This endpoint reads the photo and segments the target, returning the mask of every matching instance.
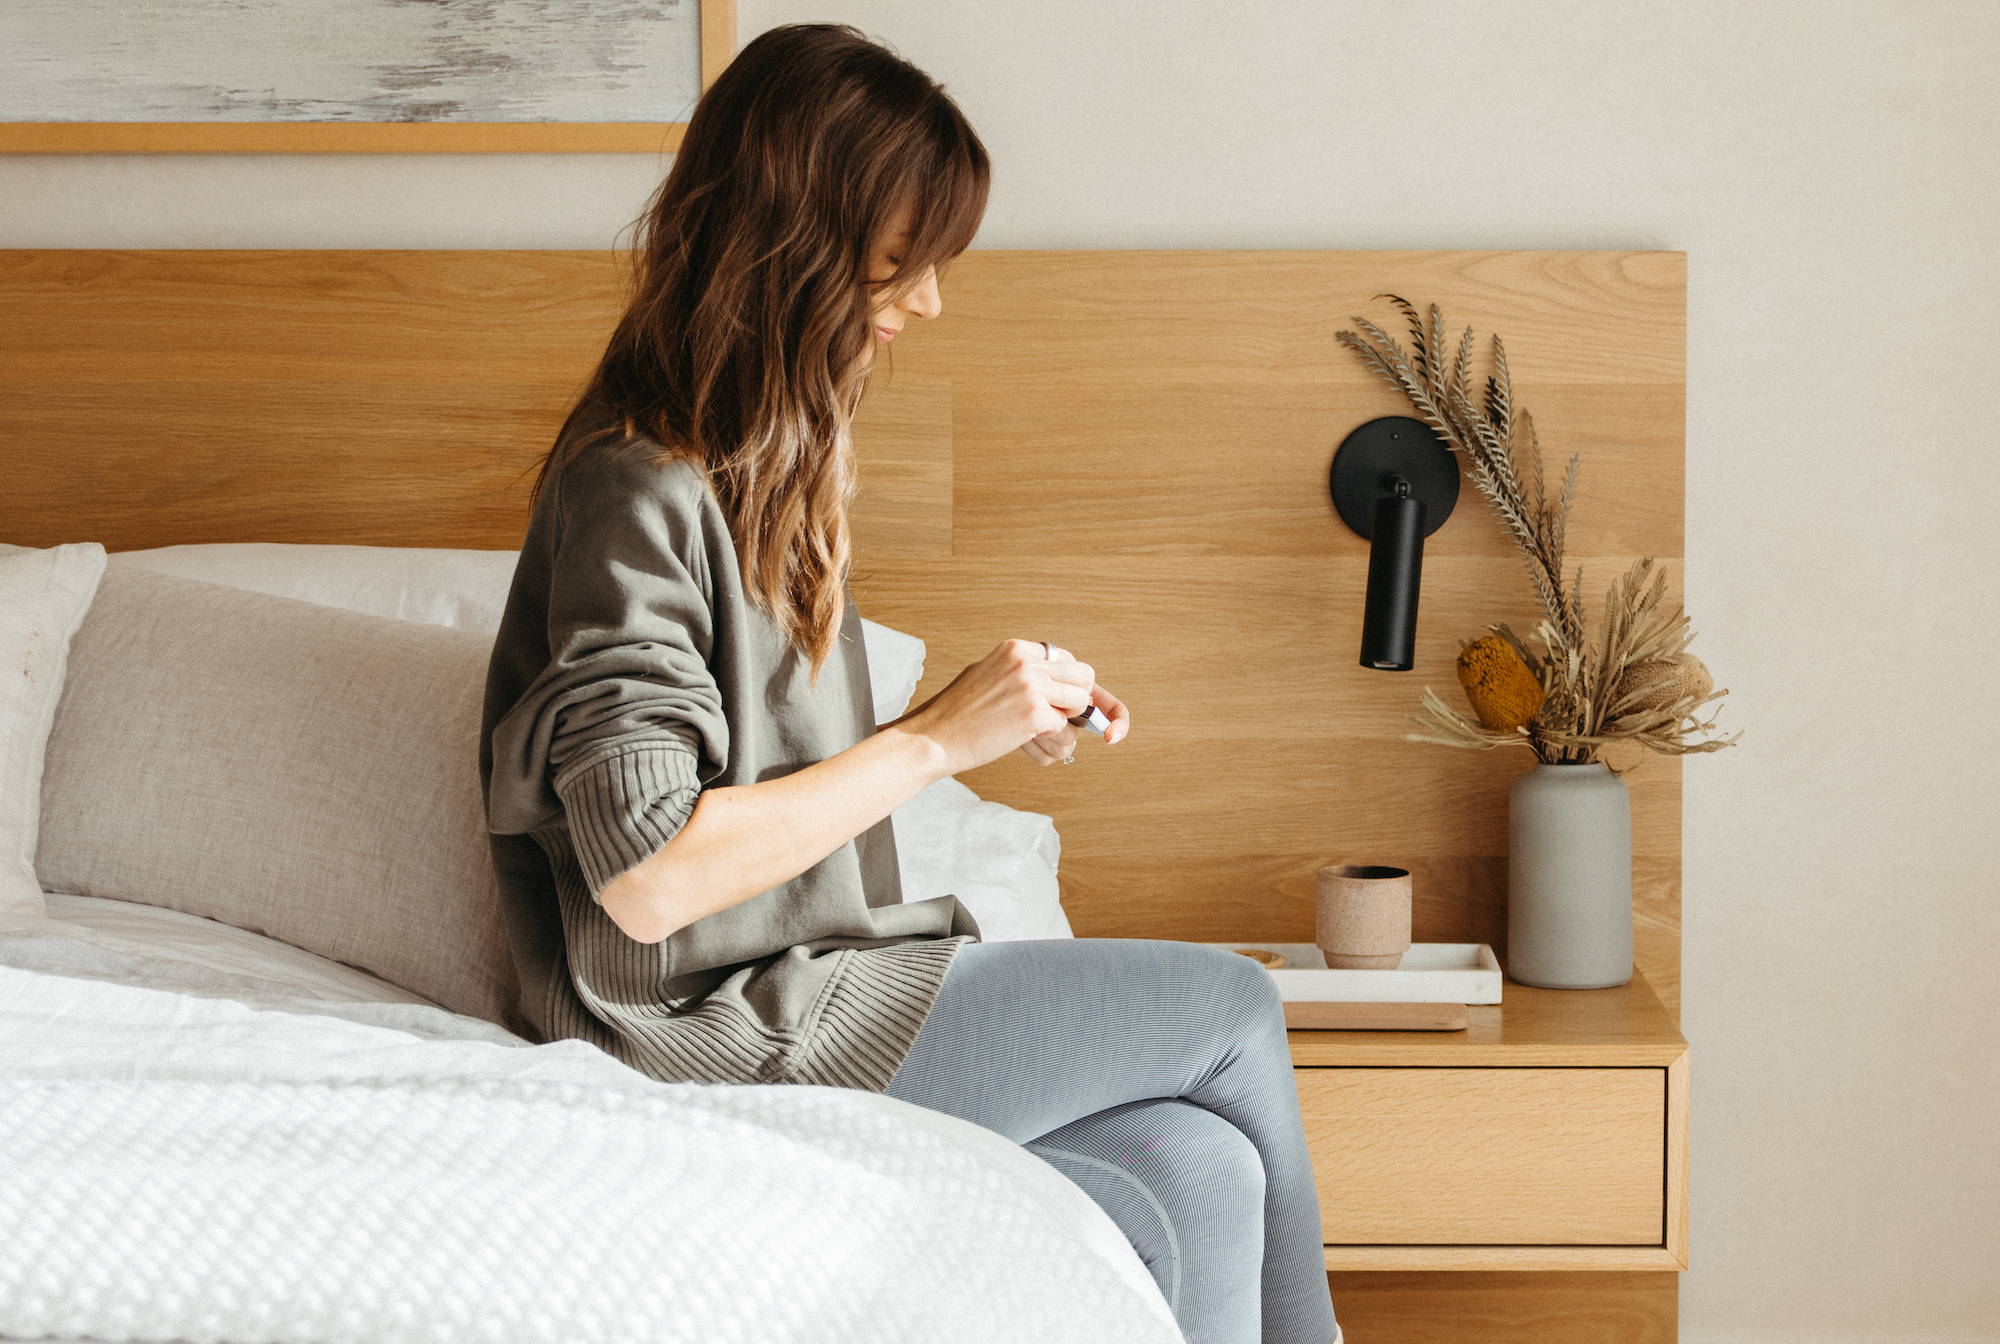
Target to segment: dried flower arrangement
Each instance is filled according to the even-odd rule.
[[[1453,451],[1520,551],[1546,616],[1532,633],[1533,648],[1504,624],[1489,626],[1490,635],[1463,644],[1457,671],[1477,720],[1460,714],[1426,687],[1422,714],[1408,716],[1423,729],[1408,739],[1476,749],[1526,744],[1544,764],[1601,762],[1604,748],[1626,743],[1670,756],[1717,751],[1738,739],[1718,737],[1712,706],[1724,696],[1688,647],[1695,635],[1681,609],[1661,610],[1667,575],[1653,558],[1639,559],[1607,595],[1602,619],[1593,630],[1585,622],[1581,566],[1567,591],[1564,582],[1565,529],[1580,477],[1580,456],[1572,455],[1554,496],[1546,488],[1540,447],[1529,412],[1515,405],[1502,341],[1491,338],[1491,371],[1481,383],[1473,374],[1474,336],[1469,326],[1452,353],[1441,310],[1432,304],[1426,321],[1407,300],[1388,294],[1411,328],[1411,353],[1373,323],[1356,316],[1360,333],[1342,330],[1337,337],[1383,380],[1400,391]]]

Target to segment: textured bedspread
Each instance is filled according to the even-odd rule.
[[[1017,1147],[980,1129],[873,1095],[818,1088],[661,1086],[579,1042],[533,1047],[433,1008],[366,1004],[367,1021],[35,971],[0,966],[0,1336],[112,1340],[255,1341],[646,1341],[1167,1341],[1179,1338],[1151,1279],[1110,1222],[1072,1185]]]

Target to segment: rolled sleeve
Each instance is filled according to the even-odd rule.
[[[684,826],[698,799],[701,787],[696,754],[683,742],[649,741],[628,743],[572,763],[555,776],[554,787],[563,804],[577,860],[593,897],[599,896],[607,884],[663,847]]]

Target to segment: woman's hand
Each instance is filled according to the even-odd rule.
[[[938,695],[899,723],[932,739],[943,749],[952,775],[988,763],[1016,747],[1044,766],[1069,757],[1079,731],[1066,721],[1095,704],[1112,720],[1104,740],[1114,744],[1129,733],[1129,711],[1116,697],[1096,685],[1093,669],[1059,648],[1032,641],[1008,640],[964,671]]]
[[[1047,661],[1059,665],[1051,673],[1084,687],[1089,697],[1084,708],[1094,706],[1104,712],[1109,720],[1104,736],[1107,745],[1114,744],[1129,733],[1129,711],[1122,702],[1094,682],[1094,673],[1088,666],[1075,660],[1074,655],[1058,646],[1046,646]],[[1022,752],[1037,763],[1044,766],[1069,762],[1082,730],[1066,720],[1060,730],[1035,737],[1021,747]]]

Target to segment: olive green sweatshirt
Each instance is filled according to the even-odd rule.
[[[656,946],[637,943],[617,928],[597,902],[603,886],[665,845],[687,820],[702,789],[775,779],[842,751],[875,730],[859,619],[850,599],[837,648],[814,681],[808,664],[746,595],[725,518],[699,470],[684,462],[661,462],[650,439],[589,448],[547,481],[526,537],[489,668],[481,749],[491,842],[528,1021],[547,1039],[585,1039],[662,1080],[828,1084],[882,1090],[902,1063],[960,946],[978,931],[954,897],[903,905],[892,830],[886,819],[789,882],[696,922]]]

